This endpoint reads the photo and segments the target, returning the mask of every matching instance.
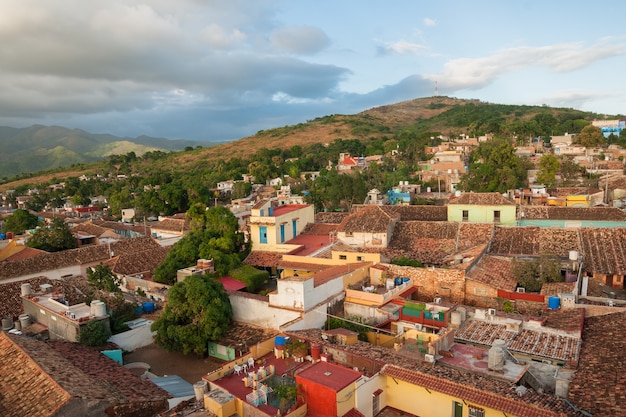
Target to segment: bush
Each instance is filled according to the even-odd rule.
[[[107,326],[106,327],[105,321],[99,320],[91,320],[83,327],[81,327],[79,337],[79,343],[89,346],[99,346],[105,343],[111,335],[111,332]]]

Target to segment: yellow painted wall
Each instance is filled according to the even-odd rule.
[[[431,389],[428,391],[423,387],[418,386],[399,380],[387,377],[385,392],[386,396],[386,405],[416,415],[432,417],[449,417],[453,416],[453,409],[455,400],[463,405],[463,417],[468,417],[469,413],[468,405],[474,405],[485,410],[485,417],[502,417],[503,413],[499,411],[466,401],[467,405],[463,403],[463,399],[440,393]],[[506,413],[507,417],[517,417],[512,414]]]
[[[337,415],[342,416],[355,407],[355,401],[356,397],[354,384],[349,384],[347,387],[337,393],[336,397],[337,405]]]

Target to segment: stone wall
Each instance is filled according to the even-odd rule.
[[[413,279],[413,284],[418,287],[418,295],[420,299],[432,300],[436,297],[441,297],[448,301],[458,303],[463,303],[465,299],[465,271],[461,270],[437,268],[420,268],[400,266],[387,264],[389,268],[388,273],[391,277],[407,277]]]

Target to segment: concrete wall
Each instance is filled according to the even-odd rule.
[[[246,293],[233,292],[229,294],[229,297],[233,311],[233,320],[252,325],[274,329],[279,329],[282,324],[301,318],[301,312],[288,310],[269,306],[269,301],[266,297],[261,298],[253,297]]]
[[[448,206],[448,222],[463,222],[463,211],[468,211],[468,222],[487,223],[494,223],[494,211],[500,211],[500,220],[499,224],[504,225],[516,225],[516,208],[514,205],[496,206],[462,205],[464,204],[452,204]]]

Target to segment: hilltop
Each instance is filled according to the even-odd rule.
[[[188,171],[218,160],[226,161],[235,158],[246,159],[263,149],[289,149],[295,146],[305,147],[317,144],[326,145],[339,139],[346,140],[356,139],[364,142],[399,137],[404,134],[421,135],[426,134],[452,136],[463,134],[478,135],[488,133],[527,135],[528,140],[534,133],[529,131],[528,125],[536,126],[535,130],[544,128],[542,123],[554,130],[554,123],[558,123],[570,132],[576,131],[576,123],[582,120],[588,122],[605,116],[573,109],[538,106],[492,104],[479,101],[442,97],[426,97],[389,105],[375,107],[354,115],[327,115],[302,123],[260,131],[253,135],[234,141],[184,152],[175,152],[164,159],[159,159],[159,169],[171,171]],[[65,133],[53,135],[61,147],[70,142],[83,145],[91,140],[91,151],[82,154],[104,156],[138,151],[133,148],[121,146],[123,141],[113,141],[111,135],[93,135],[82,131],[36,126],[28,129],[44,134],[48,129]],[[14,187],[24,183],[43,183],[54,177],[59,178],[74,176],[79,172],[94,172],[100,164],[70,166],[67,170],[57,169],[52,173],[41,173],[30,178],[1,185],[0,190]],[[144,145],[143,150],[158,148],[162,149],[170,142],[166,139],[147,139],[131,141],[136,145]],[[196,141],[173,141],[170,150],[180,150],[183,146],[200,145]],[[0,145],[6,135],[5,130],[10,128],[1,128],[0,133]],[[39,163],[37,168],[48,168],[45,164]],[[47,153],[61,153],[58,149]],[[106,136],[108,140],[103,140],[100,136]],[[7,145],[1,145],[4,152]],[[72,161],[66,165],[77,163]]]

